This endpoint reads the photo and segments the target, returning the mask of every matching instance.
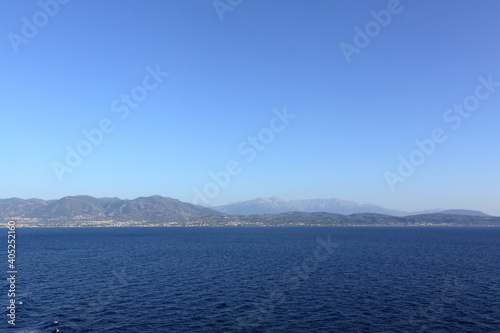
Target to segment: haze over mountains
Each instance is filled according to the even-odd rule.
[[[438,209],[414,212],[407,212],[389,209],[383,207],[370,204],[359,204],[355,202],[330,198],[332,199],[320,199],[294,200],[286,201],[278,197],[274,196],[267,198],[257,198],[253,200],[243,201],[220,206],[212,207],[217,211],[228,214],[246,215],[257,214],[273,214],[289,212],[323,212],[347,215],[359,213],[369,213],[382,214],[394,216],[403,216],[444,212],[448,214],[482,216],[488,215],[478,211],[464,210],[440,210]]]
[[[437,213],[402,216],[403,212],[395,211],[372,205],[360,205],[353,202],[333,199],[285,201],[276,197],[264,198],[217,207],[218,210],[186,203],[175,199],[160,196],[140,197],[132,200],[115,198],[97,198],[85,195],[63,197],[57,200],[25,199],[16,198],[0,199],[0,218],[5,222],[9,219],[16,219],[23,226],[170,226],[283,226],[306,225],[345,226],[375,226],[386,225],[390,226],[429,225],[500,226],[500,217],[493,217],[477,211],[459,210],[450,210]]]

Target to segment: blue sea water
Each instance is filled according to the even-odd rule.
[[[323,227],[235,228],[57,228],[17,230],[17,253],[16,302],[16,328],[9,329],[5,309],[0,328],[3,332],[258,332],[500,332],[500,228],[384,228],[335,228]],[[6,309],[8,282],[2,283],[2,307]],[[7,262],[6,245],[0,251],[0,255]]]

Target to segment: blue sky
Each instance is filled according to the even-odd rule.
[[[4,2],[0,17],[2,74],[0,101],[2,116],[0,127],[2,165],[0,198],[18,197],[51,199],[80,194],[129,198],[159,194],[184,201],[215,205],[273,195],[288,199],[337,198],[409,211],[436,208],[465,208],[500,215],[500,84],[499,1],[356,1],[200,1],[87,1],[69,0],[11,1]],[[83,132],[93,133],[93,143]],[[425,143],[420,149],[415,140]]]

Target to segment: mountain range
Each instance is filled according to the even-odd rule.
[[[29,199],[25,200],[17,198],[0,199],[0,218],[4,219],[11,218],[38,219],[43,220],[66,219],[110,219],[120,221],[172,221],[183,222],[224,215],[211,209],[204,207],[182,202],[178,200],[157,195],[148,197],[141,197],[131,200],[115,198],[97,198],[85,195],[69,196],[56,200]]]
[[[244,215],[259,214],[274,214],[290,212],[323,212],[348,215],[359,213],[369,213],[382,214],[396,216],[403,216],[436,213],[440,213],[459,215],[486,216],[488,215],[479,211],[465,210],[438,210],[440,209],[412,212],[407,212],[389,209],[380,206],[369,204],[360,204],[350,201],[335,199],[320,199],[294,200],[286,201],[278,197],[275,196],[267,198],[258,198],[251,200],[232,203],[226,205],[213,207],[217,211],[228,214]]]
[[[85,195],[63,197],[57,200],[25,199],[13,198],[0,200],[0,220],[6,221],[12,219],[18,221],[19,225],[26,227],[61,226],[283,226],[306,225],[345,226],[370,226],[451,225],[474,226],[500,226],[500,217],[493,217],[477,211],[461,210],[452,210],[414,215],[402,216],[402,212],[389,210],[373,205],[359,205],[352,202],[333,199],[315,200],[299,200],[285,201],[275,197],[255,200],[217,207],[213,209],[182,202],[176,199],[160,196],[140,197],[132,200],[116,198],[97,198]]]

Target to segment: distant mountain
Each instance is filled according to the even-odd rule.
[[[443,214],[458,215],[477,216],[491,216],[480,211],[471,210],[459,209],[452,209],[450,210],[446,210],[439,212]]]
[[[182,202],[176,199],[161,196],[141,197],[131,200],[125,200],[117,198],[99,198],[83,195],[64,197],[58,200],[51,200],[31,199],[25,200],[17,198],[5,199],[0,199],[0,219],[17,218],[44,220],[107,220],[111,219],[117,221],[161,221],[166,222],[170,221],[185,222],[224,215],[208,208]]]
[[[232,203],[225,205],[213,207],[213,209],[222,213],[238,215],[267,214],[277,214],[289,212],[306,212],[310,213],[317,212],[322,212],[347,215],[362,213],[381,214],[401,217],[406,216],[429,214],[440,213],[454,215],[490,216],[479,211],[457,209],[451,210],[436,209],[412,212],[408,212],[390,209],[371,204],[361,204],[351,201],[341,200],[332,198],[328,199],[293,200],[287,201],[275,196],[267,198],[258,198],[251,200]]]
[[[221,206],[213,207],[217,211],[228,214],[244,215],[259,214],[273,214],[291,212],[323,212],[348,215],[358,213],[372,213],[399,216],[409,215],[409,213],[390,209],[370,204],[359,204],[355,202],[336,199],[322,199],[294,200],[286,201],[280,198],[274,196],[269,198],[259,198],[252,200],[233,203]]]
[[[106,211],[101,200],[90,196],[81,195],[79,196],[70,196],[62,198],[61,199],[52,201],[41,207],[34,213],[37,215],[31,215],[46,218],[69,218],[77,216],[94,217],[102,217],[106,216]]]
[[[176,199],[156,195],[150,197],[140,197],[133,200],[114,200],[105,204],[106,212],[106,217],[117,218],[127,218],[137,220],[160,221],[158,220],[169,221],[178,221],[187,222],[194,219],[198,219],[215,216],[223,215],[211,209],[204,207],[182,202]]]
[[[0,218],[6,218],[15,216],[20,217],[31,217],[37,215],[37,212],[47,205],[53,201],[47,201],[40,199],[28,199],[12,198],[7,199],[0,199]]]
[[[371,205],[360,205],[353,202],[333,199],[317,200],[299,200],[285,201],[276,197],[233,204],[232,208],[244,209],[258,213],[243,215],[232,215],[162,196],[141,197],[131,200],[116,198],[99,198],[83,195],[65,197],[57,200],[25,199],[16,198],[0,199],[0,221],[6,222],[9,218],[17,220],[20,226],[26,227],[35,226],[41,227],[74,226],[428,226],[500,226],[500,217],[492,217],[477,211],[459,210],[451,210],[438,213],[401,216],[397,216],[393,212],[402,213]],[[327,210],[336,210],[342,213],[332,213]],[[261,213],[264,207],[269,213]],[[382,214],[379,211],[392,213]]]

